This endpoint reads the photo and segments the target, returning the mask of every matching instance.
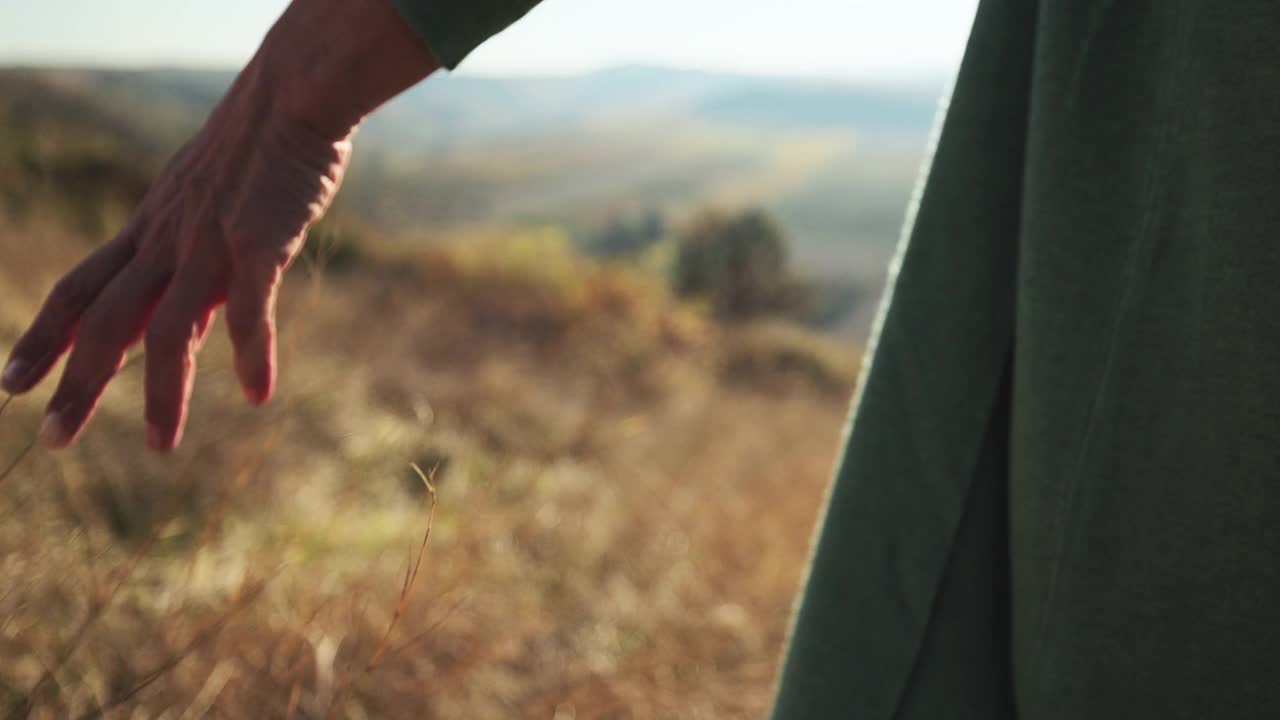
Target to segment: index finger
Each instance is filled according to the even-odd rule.
[[[123,235],[96,250],[56,284],[31,325],[12,350],[0,380],[0,387],[11,394],[22,394],[41,382],[74,341],[80,318],[117,274],[129,263],[135,253],[130,233]]]

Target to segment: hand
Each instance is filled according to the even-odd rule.
[[[233,97],[161,173],[124,231],[60,280],[29,330],[14,348],[3,382],[10,392],[25,392],[41,380],[66,350],[74,346],[49,408],[41,439],[53,448],[68,445],[87,424],[106,386],[123,364],[127,350],[145,334],[147,444],[159,450],[174,448],[180,440],[195,370],[195,358],[217,307],[225,302],[227,325],[235,350],[237,372],[250,403],[263,404],[272,394],[275,375],[275,301],[280,278],[302,245],[307,228],[325,212],[339,186],[352,148],[347,140],[332,141],[301,127],[284,125]]]
[[[88,423],[106,386],[123,365],[127,350],[145,336],[147,443],[158,451],[173,450],[182,438],[199,350],[217,308],[224,304],[239,378],[248,401],[257,406],[272,397],[276,375],[275,303],[282,276],[303,245],[307,230],[326,211],[338,190],[351,153],[351,136],[365,113],[436,69],[430,53],[384,0],[295,0],[200,132],[170,161],[122,232],[59,281],[34,322],[12,351],[0,382],[11,394],[26,392],[43,380],[64,353],[72,351],[49,405],[40,438],[55,449],[72,443]]]

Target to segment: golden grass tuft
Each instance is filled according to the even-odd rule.
[[[716,326],[643,277],[574,257],[552,231],[540,231],[491,249],[415,251],[371,247],[345,272],[310,280],[296,272],[283,298],[282,395],[259,412],[243,407],[220,329],[203,356],[187,442],[171,459],[142,451],[140,373],[131,368],[117,378],[95,423],[76,449],[59,454],[25,450],[39,424],[43,395],[19,398],[0,411],[0,467],[19,461],[0,483],[0,716],[227,718],[747,718],[763,714],[852,382],[851,366],[814,353],[801,335]],[[20,223],[0,218],[0,341],[11,342],[60,270],[86,245],[47,216]],[[426,486],[403,469],[411,459],[430,463]]]

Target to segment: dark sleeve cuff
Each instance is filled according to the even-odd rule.
[[[522,17],[541,0],[391,0],[408,23],[430,47],[440,65],[451,71],[478,46]]]

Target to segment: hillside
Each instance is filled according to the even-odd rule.
[[[857,349],[778,322],[723,326],[672,298],[664,284],[637,267],[586,260],[558,225],[492,223],[468,242],[409,243],[351,203],[314,234],[311,254],[291,273],[282,302],[281,390],[278,399],[260,412],[243,407],[220,327],[203,356],[187,443],[172,459],[142,452],[140,363],[131,361],[111,389],[98,419],[75,450],[54,455],[31,447],[47,389],[0,408],[0,714],[43,717],[748,718],[762,714],[857,365]],[[58,274],[119,225],[182,121],[133,124],[123,108],[102,103],[103,86],[73,74],[58,79],[0,76],[0,347],[11,345]],[[410,462],[433,473],[438,503],[424,562],[410,592],[401,593],[431,502]],[[178,117],[185,101],[166,91],[157,94],[158,117]],[[492,158],[519,165],[519,156],[494,146]]]
[[[466,242],[493,229],[560,226],[581,249],[619,214],[657,210],[675,226],[706,210],[760,205],[779,216],[789,232],[798,269],[865,299],[877,297],[922,154],[940,87],[872,87],[815,80],[738,76],[645,67],[624,67],[576,77],[503,79],[444,76],[432,79],[388,105],[363,128],[339,212],[357,215],[385,237],[414,244]],[[13,69],[0,71],[0,98],[42,93],[85,106],[86,124],[119,126],[143,155],[164,157],[195,125],[232,77],[227,73]],[[845,338],[860,340],[869,322],[870,306],[863,302],[832,327]]]

